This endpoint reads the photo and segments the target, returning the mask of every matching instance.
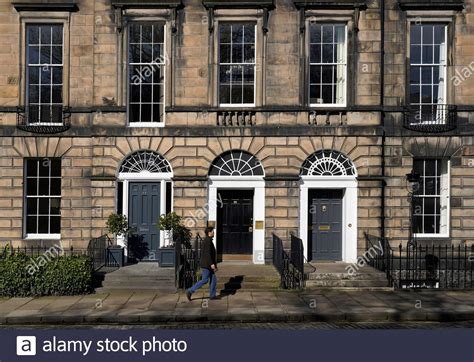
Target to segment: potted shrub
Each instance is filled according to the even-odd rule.
[[[189,229],[183,225],[181,217],[174,212],[161,215],[158,221],[159,229],[165,232],[165,239],[166,245],[159,248],[159,263],[161,267],[171,267],[175,266],[176,256],[175,244],[179,238],[183,243],[188,244],[191,238],[191,233]]]
[[[106,223],[106,226],[109,232],[114,235],[114,241],[113,245],[108,247],[108,253],[107,258],[109,258],[116,261],[119,266],[120,267],[124,265],[124,247],[117,245],[117,237],[121,236],[125,237],[129,235],[130,231],[131,231],[128,225],[128,221],[125,215],[114,213],[110,214]]]

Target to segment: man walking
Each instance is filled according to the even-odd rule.
[[[212,240],[214,236],[214,229],[211,227],[207,227],[205,230],[205,237],[202,243],[201,248],[201,252],[200,265],[202,272],[201,280],[194,285],[186,291],[186,295],[189,301],[191,301],[191,295],[204,285],[210,280],[210,299],[219,299],[216,295],[217,279],[215,272],[217,271],[216,250]]]

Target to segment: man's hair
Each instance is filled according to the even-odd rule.
[[[205,228],[205,234],[206,236],[215,229],[213,228],[215,227],[209,226]]]

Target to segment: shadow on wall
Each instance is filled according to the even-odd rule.
[[[144,242],[144,236],[142,235],[133,234],[128,237],[128,241],[127,245],[128,249],[129,261],[134,262],[139,261],[149,256],[149,252],[148,243]]]

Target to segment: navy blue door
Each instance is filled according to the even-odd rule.
[[[157,261],[160,238],[159,230],[157,227],[157,221],[160,214],[160,183],[136,182],[130,182],[129,187],[129,203],[128,212],[129,226],[134,229],[134,234],[129,240],[129,244],[132,243],[129,247],[136,258],[144,260]]]
[[[309,190],[309,236],[312,260],[342,260],[342,206],[343,190]]]
[[[218,233],[217,248],[218,254],[228,254],[251,255],[253,248],[253,190],[219,190],[219,195],[218,199],[222,201],[222,205],[218,205],[217,220],[217,229]]]

